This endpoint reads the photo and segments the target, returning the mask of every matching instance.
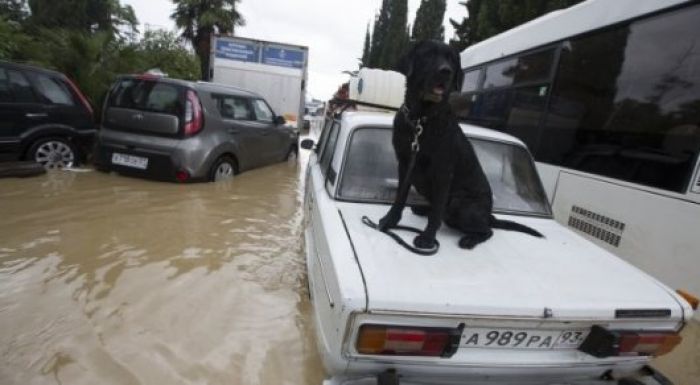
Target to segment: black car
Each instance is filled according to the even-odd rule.
[[[96,131],[91,105],[73,82],[61,73],[32,66],[0,61],[0,161],[23,160],[33,160],[49,168],[73,167],[84,160]]]

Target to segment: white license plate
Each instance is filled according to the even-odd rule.
[[[148,158],[144,157],[123,154],[117,153],[113,153],[112,158],[112,163],[118,165],[145,170],[148,166]]]
[[[514,329],[490,328],[472,328],[466,327],[463,333],[460,346],[466,348],[491,348],[514,349],[575,349],[582,343],[587,336],[589,332],[588,330],[536,330]]]

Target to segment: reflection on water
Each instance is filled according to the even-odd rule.
[[[319,384],[324,375],[314,346],[301,242],[301,205],[300,166],[290,162],[242,174],[230,183],[187,185],[166,184],[92,172],[82,173],[62,172],[31,179],[0,180],[0,384]]]
[[[60,172],[32,179],[0,180],[0,385],[47,384],[319,384],[324,374],[314,345],[301,242],[301,167],[290,162],[243,174],[230,183],[187,185],[166,184],[92,172],[82,173]],[[695,323],[685,331],[685,341],[678,350],[656,364],[679,385],[695,385],[700,377],[700,327]]]

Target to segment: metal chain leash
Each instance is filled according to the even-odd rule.
[[[423,127],[421,123],[421,120],[419,119],[416,124],[416,128],[411,146],[413,152],[416,153],[420,151],[420,148],[419,139],[423,132]]]

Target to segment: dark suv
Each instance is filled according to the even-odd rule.
[[[91,105],[75,85],[67,77],[60,73],[36,67],[0,61],[0,160],[34,160],[48,168],[73,167],[84,159],[96,132]]]
[[[230,178],[241,171],[282,161],[297,152],[298,133],[284,125],[284,118],[275,115],[265,100],[256,94],[237,88],[202,82],[197,83],[146,75],[120,77],[113,86],[105,102],[101,129],[97,141],[96,166],[101,170],[113,170],[124,174],[183,182],[196,181],[212,181]]]

